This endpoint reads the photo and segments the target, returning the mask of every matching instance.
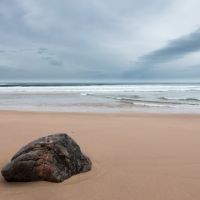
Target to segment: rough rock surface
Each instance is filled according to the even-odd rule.
[[[73,139],[66,134],[55,134],[40,138],[28,144],[20,149],[13,157],[10,162],[3,168],[1,172],[4,177],[7,181],[18,181],[16,182],[36,181],[41,180],[55,182],[61,182],[66,179],[76,174],[89,171],[91,168],[92,163],[88,157],[82,154],[80,148]]]

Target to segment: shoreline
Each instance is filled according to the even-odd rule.
[[[33,111],[54,112],[70,112],[113,113],[145,113],[196,113],[200,114],[200,100],[199,96],[200,86],[199,84],[182,84],[178,85],[174,84],[163,84],[159,83],[155,84],[142,84],[114,85],[93,85],[95,84],[89,85],[59,86],[54,85],[46,87],[46,86],[35,85],[27,86],[22,84],[15,87],[0,87],[0,109],[5,110]]]
[[[121,116],[128,116],[132,117],[143,116],[180,116],[200,116],[200,112],[193,112],[195,113],[189,112],[182,112],[184,113],[178,112],[75,112],[57,111],[42,111],[18,110],[1,110],[0,108],[0,113],[7,113],[30,114],[51,114],[70,115],[78,115],[85,116],[89,115],[100,116]]]

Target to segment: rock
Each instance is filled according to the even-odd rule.
[[[70,177],[77,174],[91,170],[92,163],[88,157],[82,154],[80,148],[73,139],[66,134],[55,134],[40,138],[28,144],[20,149],[13,157],[10,162],[3,168],[1,172],[4,178],[8,181],[24,182],[33,181],[37,181],[41,180],[53,182],[61,182]]]

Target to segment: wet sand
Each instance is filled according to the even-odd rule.
[[[0,111],[0,167],[2,168],[9,160],[14,153],[23,145],[39,137],[54,133],[65,132],[75,139],[77,143],[81,146],[82,151],[90,157],[93,163],[93,168],[90,172],[75,176],[61,183],[38,182],[26,183],[8,183],[0,176],[0,200],[68,200],[120,200],[124,199],[129,200],[200,200],[200,115],[162,114],[85,114],[53,113],[16,112],[12,111]]]

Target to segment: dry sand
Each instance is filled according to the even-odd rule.
[[[200,200],[200,115],[182,115],[136,114],[132,115],[98,114],[77,114],[55,113],[40,113],[12,112],[0,111],[0,167],[7,163],[13,154],[22,146],[28,142],[38,137],[57,132],[66,132],[75,139],[85,153],[92,159],[93,165],[93,171],[75,176],[59,184],[46,182],[18,183],[6,183],[1,176],[0,183],[0,200],[124,200]]]

